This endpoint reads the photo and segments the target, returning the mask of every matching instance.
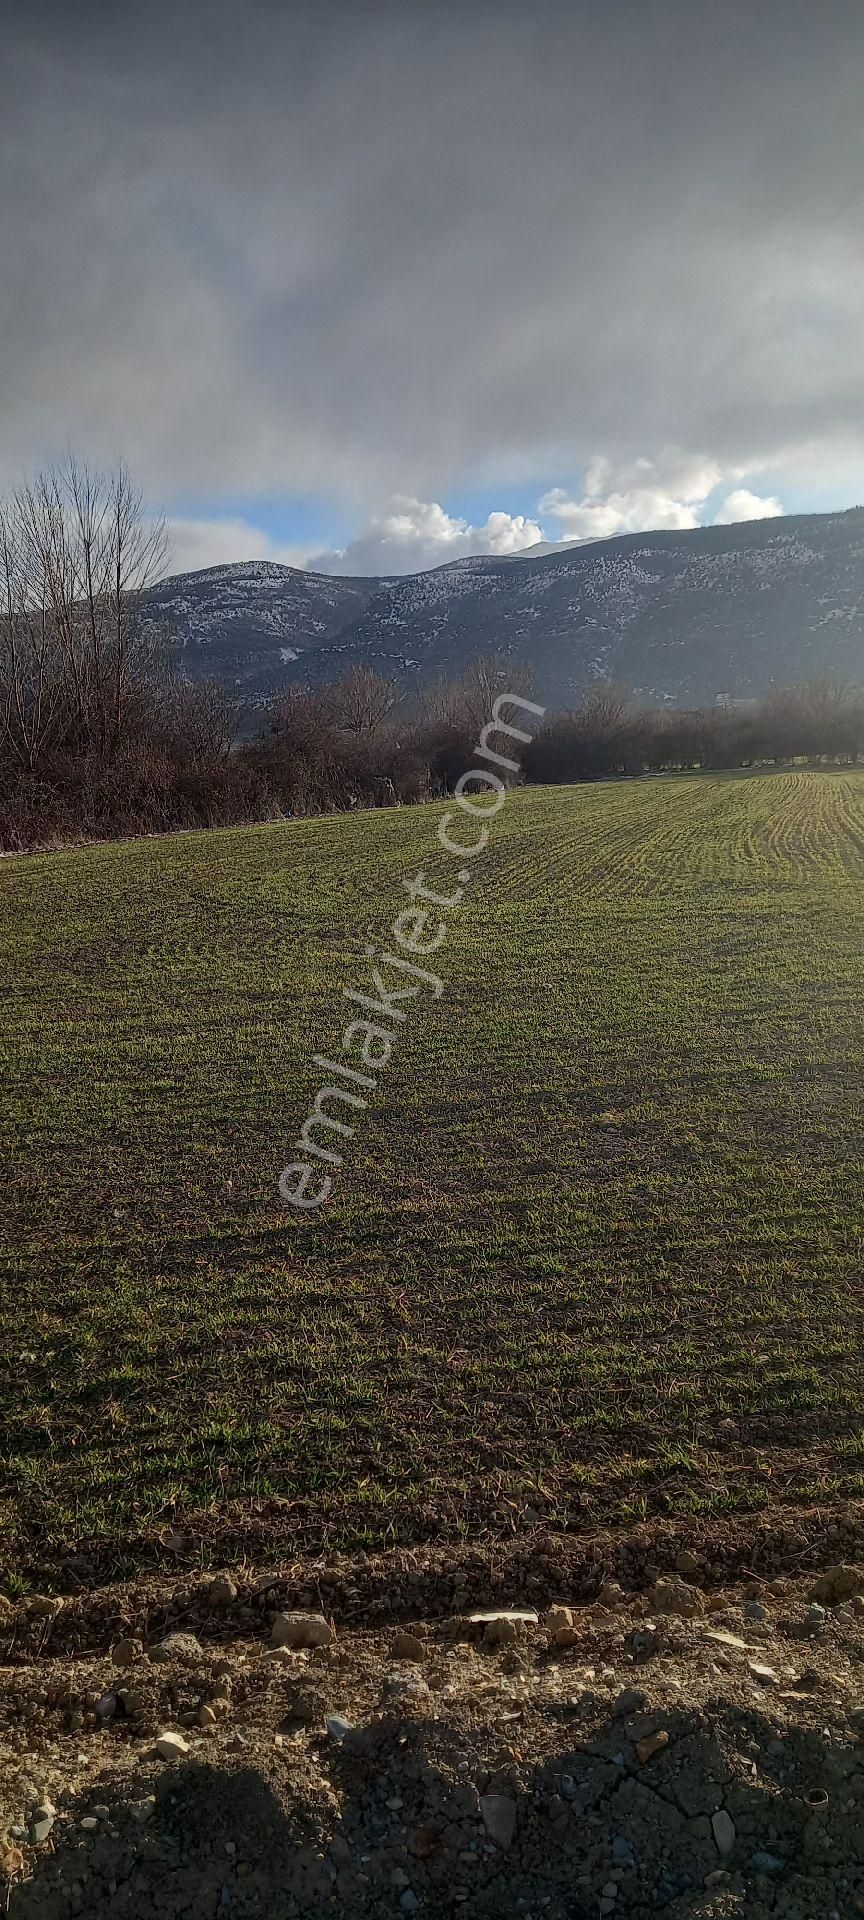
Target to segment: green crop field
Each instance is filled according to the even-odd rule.
[[[345,1023],[344,986],[364,986],[364,943],[386,941],[406,874],[453,875],[436,844],[437,806],[72,850],[2,862],[4,1411],[0,1495],[6,1578],[22,1578],[76,1547],[121,1567],[161,1530],[187,1522],[215,1541],[226,1512],[267,1511],[293,1551],[511,1533],[535,1520],[575,1529],[676,1511],[698,1517],[864,1492],[861,1275],[864,1203],[864,774],[796,772],[519,791],[508,798],[436,960],[445,991],[418,993],[327,1205],[305,1217],[281,1204],[276,1184],[322,1076],[312,1055],[334,1053]]]

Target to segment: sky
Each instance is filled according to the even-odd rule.
[[[0,487],[71,449],[97,464],[123,457],[170,530],[173,571],[255,557],[342,573],[406,572],[478,551],[502,554],[656,527],[687,527],[856,504],[864,499],[864,14],[860,0],[731,0],[711,8],[686,0],[449,0],[312,0],[57,4],[7,0],[3,24],[4,110],[0,120]]]

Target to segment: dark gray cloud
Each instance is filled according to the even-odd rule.
[[[334,493],[371,521],[393,492],[431,501],[470,478],[521,477],[542,492],[600,453],[618,470],[672,445],[735,476],[784,461],[823,479],[864,468],[864,254],[862,248],[864,13],[858,0],[751,0],[709,8],[678,0],[475,5],[413,0],[411,5],[124,5],[5,9],[4,110],[0,120],[0,335],[3,345],[1,460],[7,474],[67,442],[108,457],[121,448],[154,494],[188,489],[226,499],[255,486]]]

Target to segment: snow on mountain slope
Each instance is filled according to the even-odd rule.
[[[629,535],[534,556],[479,556],[448,563],[428,573],[389,579],[329,577],[260,561],[217,567],[163,581],[149,596],[145,617],[161,627],[188,672],[223,677],[253,706],[294,681],[332,679],[350,662],[361,661],[410,684],[458,672],[477,654],[494,651],[530,663],[538,693],[549,705],[564,704],[598,676],[625,680],[642,698],[689,703],[713,700],[717,690],[747,696],[827,667],[864,682],[864,508],[841,513],[766,520],[721,527]]]

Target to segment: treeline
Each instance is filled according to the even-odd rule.
[[[0,847],[6,850],[420,801],[452,791],[501,692],[532,694],[529,678],[508,660],[477,660],[456,683],[442,682],[411,700],[371,669],[355,666],[331,686],[291,688],[264,715],[259,739],[237,746],[237,712],[229,692],[219,683],[192,683],[176,675],[152,630],[138,619],[142,597],[165,565],[165,530],[145,520],[141,499],[122,467],[106,478],[70,460],[0,503]],[[552,716],[522,753],[522,777],[532,782],[566,782],[689,768],[723,768],[825,758],[855,762],[864,752],[864,695],[822,675],[805,687],[778,691],[746,710],[644,711],[614,687],[597,688],[574,710]]]
[[[587,695],[578,709],[553,715],[526,750],[523,761],[524,779],[537,783],[560,783],[653,772],[705,769],[722,770],[794,762],[827,760],[854,764],[864,753],[864,692],[824,672],[803,685],[779,689],[748,705],[689,710],[638,708],[622,690],[605,686]]]

